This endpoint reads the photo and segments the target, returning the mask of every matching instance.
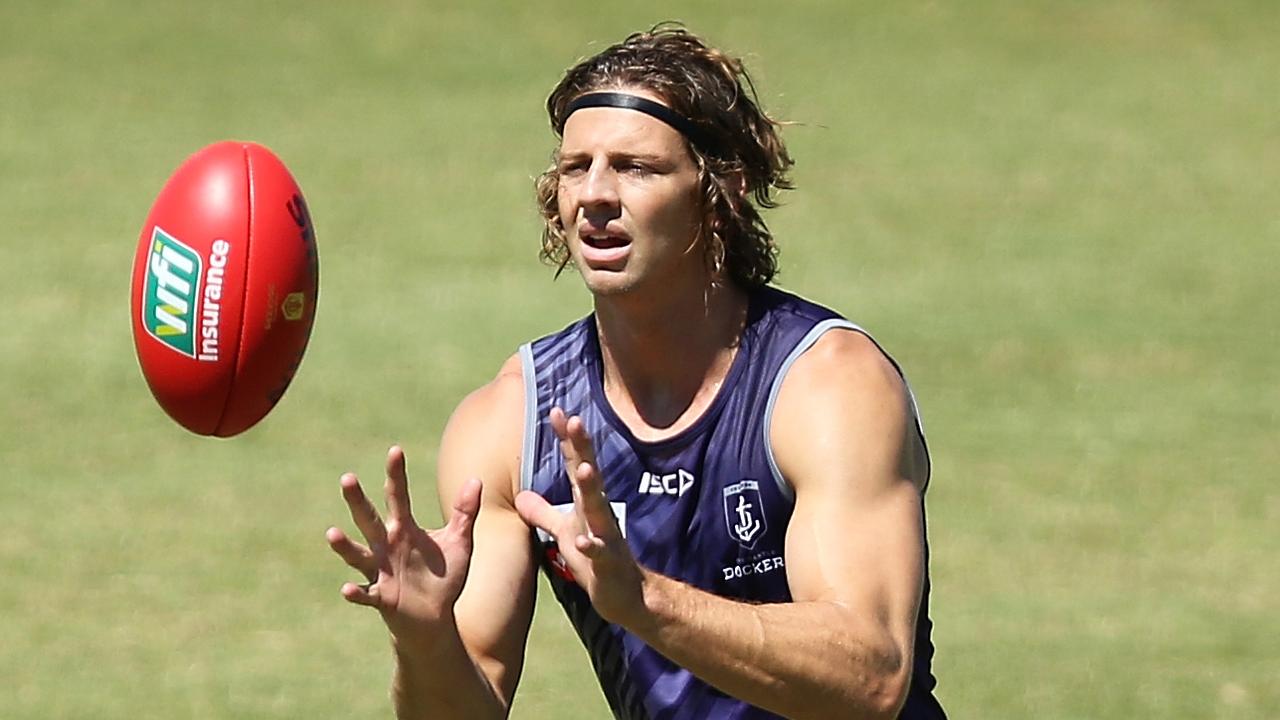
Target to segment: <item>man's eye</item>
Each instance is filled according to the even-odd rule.
[[[629,175],[635,175],[639,176],[646,175],[651,173],[651,168],[643,164],[637,163],[625,163],[619,166],[618,170]]]
[[[569,176],[580,175],[584,173],[586,169],[585,163],[575,162],[560,164],[558,171],[562,176]]]

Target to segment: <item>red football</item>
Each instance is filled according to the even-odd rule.
[[[131,309],[134,342],[143,375],[159,404],[176,422],[196,434],[227,437],[241,433],[262,419],[283,395],[301,362],[315,317],[318,286],[318,256],[309,211],[299,187],[283,163],[268,148],[252,143],[225,141],[198,151],[177,169],[160,192],[143,227],[135,255],[132,278]]]

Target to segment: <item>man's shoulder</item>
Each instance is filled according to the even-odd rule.
[[[902,383],[898,370],[885,352],[870,336],[860,329],[852,326],[841,326],[832,328],[823,333],[797,361],[793,371],[801,376],[808,375],[820,378],[838,375],[859,384],[869,383],[899,388]]]
[[[837,328],[825,333],[797,360],[783,383],[777,402],[772,433],[773,447],[781,468],[798,488],[795,478],[821,474],[799,470],[812,457],[832,458],[846,451],[867,458],[886,453],[907,459],[901,471],[922,487],[927,480],[928,459],[914,419],[914,405],[905,382],[896,365],[871,337],[854,328]]]
[[[502,364],[497,373],[491,380],[470,392],[459,404],[454,413],[454,418],[496,421],[500,422],[512,416],[518,419],[521,415],[524,399],[524,381],[520,356],[514,353]]]
[[[594,314],[590,314],[567,325],[558,331],[552,332],[530,341],[524,345],[536,357],[577,353],[593,341],[595,334],[595,319]]]
[[[812,375],[819,380],[834,371],[844,374],[861,375],[869,374],[876,379],[889,379],[892,386],[901,380],[897,367],[887,353],[868,332],[836,310],[791,291],[773,286],[767,286],[753,290],[752,305],[757,321],[768,318],[769,322],[759,322],[759,332],[774,338],[789,338],[798,345],[794,350],[795,366],[789,369],[787,377]]]
[[[863,412],[882,412],[884,408],[905,406],[907,391],[901,375],[889,357],[872,338],[860,330],[848,327],[836,327],[825,332],[804,352],[797,358],[782,384],[779,400],[780,410],[796,412],[802,417],[820,406],[828,412],[852,413]]]
[[[824,306],[786,290],[771,286],[754,289],[751,294],[745,335],[762,343],[761,347],[771,348],[770,352],[781,351],[786,353],[821,326],[832,323],[849,324],[840,314]]]
[[[750,293],[752,307],[757,309],[758,314],[786,315],[806,319],[811,322],[829,319],[840,318],[840,314],[820,302],[813,300],[793,291],[776,286],[769,285],[753,289]]]
[[[444,467],[458,468],[454,481],[464,477],[480,477],[487,488],[499,491],[486,493],[486,503],[497,500],[509,503],[514,496],[514,485],[518,471],[523,429],[524,384],[518,355],[513,355],[505,361],[493,379],[469,393],[456,407],[447,424],[441,444],[442,483],[445,477]]]

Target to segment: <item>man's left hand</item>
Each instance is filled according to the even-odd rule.
[[[515,500],[517,512],[528,525],[543,529],[557,540],[560,553],[577,582],[587,593],[597,611],[607,621],[625,626],[644,612],[643,584],[645,572],[636,562],[619,528],[604,489],[604,483],[597,466],[593,446],[580,416],[569,417],[558,407],[550,411],[550,423],[560,440],[560,445],[573,493],[573,512],[560,513],[536,492],[522,491]]]

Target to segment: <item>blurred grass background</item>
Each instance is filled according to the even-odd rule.
[[[431,474],[438,435],[453,405],[526,339],[557,329],[587,311],[588,299],[570,274],[555,283],[538,261],[531,183],[553,149],[541,103],[566,66],[637,29],[675,18],[749,61],[766,107],[797,124],[788,131],[800,187],[770,219],[783,247],[783,285],[837,308],[872,330],[906,367],[924,410],[936,466],[929,502],[939,695],[954,718],[1280,718],[1278,417],[1280,110],[1280,5],[1269,2],[950,2],[520,3],[191,3],[8,0],[0,8],[0,519],[0,713],[4,718],[385,718],[390,652],[376,615],[345,606],[336,590],[348,576],[323,543],[324,528],[345,521],[335,479],[348,468],[377,479],[387,444],[406,444],[419,508],[435,508]],[[261,426],[229,442],[193,437],[173,425],[154,404],[135,366],[127,316],[130,264],[138,230],[162,181],[191,151],[225,137],[261,141],[283,156],[307,193],[319,234],[323,291],[309,354],[285,400]],[[597,718],[606,712],[583,653],[548,593],[543,594],[514,718]]]

